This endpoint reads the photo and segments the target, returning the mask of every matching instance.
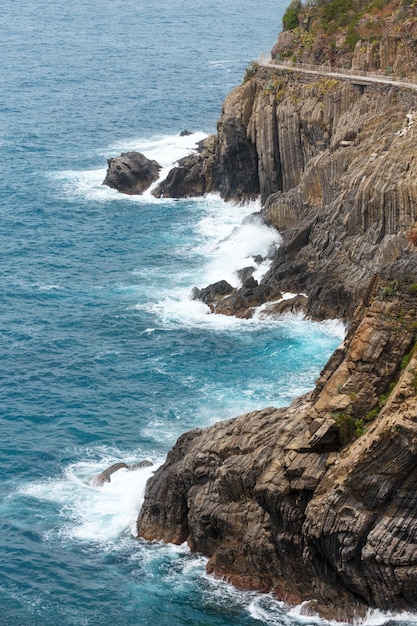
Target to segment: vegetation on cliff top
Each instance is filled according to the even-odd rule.
[[[363,69],[414,76],[416,68],[408,63],[395,68],[395,62],[398,50],[394,42],[414,48],[417,38],[417,0],[305,0],[292,0],[283,17],[283,32],[273,51],[274,57],[312,63],[330,63],[336,66],[350,67],[354,64],[364,65]],[[391,46],[385,47],[389,40]]]

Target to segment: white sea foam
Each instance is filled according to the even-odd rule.
[[[156,470],[160,463],[150,467],[131,470],[123,468],[112,474],[110,482],[96,487],[91,479],[112,464],[120,460],[110,456],[99,461],[81,461],[66,468],[62,478],[29,484],[20,488],[19,493],[44,501],[55,503],[60,508],[60,515],[65,521],[58,531],[61,536],[78,540],[111,544],[127,531],[134,535],[136,518],[141,505],[147,480]]]
[[[279,245],[281,240],[279,233],[274,229],[265,225],[259,217],[254,216],[235,227],[211,249],[207,250],[208,262],[205,273],[205,279],[208,284],[224,279],[228,281],[232,286],[237,287],[242,284],[237,275],[238,270],[248,266],[255,266],[254,278],[259,281],[269,268],[272,254]],[[263,257],[261,262],[255,257]]]
[[[409,612],[402,612],[396,613],[388,611],[384,612],[379,610],[369,610],[365,618],[361,618],[355,619],[351,622],[343,622],[335,620],[327,620],[311,612],[311,602],[304,602],[297,606],[290,608],[286,607],[283,603],[276,600],[271,594],[265,595],[256,594],[248,606],[248,612],[253,618],[261,621],[269,626],[290,626],[296,623],[302,626],[313,624],[319,626],[347,626],[352,623],[355,626],[384,626],[384,624],[400,623],[404,623],[412,625],[417,623],[417,614]]]
[[[117,156],[122,152],[135,151],[142,152],[146,157],[157,161],[163,168],[171,166],[183,157],[195,150],[198,143],[208,136],[203,132],[197,132],[189,135],[170,135],[156,136],[149,138],[140,138],[122,141],[112,144],[103,156],[109,157],[113,156]],[[160,179],[164,178],[161,174]]]
[[[311,609],[311,603],[304,602],[299,605],[288,610],[288,615],[293,618],[298,623],[302,625],[307,624],[312,624],[336,626],[351,624],[354,626],[382,626],[386,624],[398,623],[417,624],[417,614],[409,612],[397,612],[385,611],[374,609],[369,609],[365,618],[356,618],[349,622],[343,622],[335,620],[326,620],[317,615],[310,613]]]
[[[281,319],[291,336],[304,338],[313,332],[316,339],[318,339],[320,335],[334,337],[343,341],[346,333],[346,328],[343,322],[337,319],[325,320],[321,322],[317,322],[310,320],[306,320],[302,314],[298,313],[299,314],[289,314],[282,317]]]
[[[244,319],[218,314],[211,314],[209,307],[199,300],[191,300],[189,289],[184,288],[154,303],[142,303],[135,306],[137,310],[145,309],[152,312],[159,320],[163,328],[167,329],[179,327],[212,329],[221,332],[227,331],[234,332],[257,332],[260,328],[281,329],[284,335],[305,340],[308,336],[315,344],[331,336],[343,342],[346,332],[344,323],[337,319],[318,322],[306,319],[301,313],[293,314],[288,313],[277,318],[263,317],[256,313],[252,319]]]
[[[211,67],[216,68],[226,68],[235,66],[238,63],[240,63],[240,60],[236,59],[226,59],[222,60],[214,60],[208,61],[208,65]]]
[[[285,610],[283,603],[276,601],[271,595],[265,596],[256,595],[247,607],[247,611],[252,618],[270,626],[289,626],[293,624],[293,620],[291,620]]]
[[[247,216],[260,210],[260,203],[257,201],[242,205],[238,205],[224,202],[220,197],[214,194],[208,194],[205,198],[205,204],[202,206],[203,210],[202,215],[196,225],[196,231],[200,233],[204,238],[208,251],[225,238],[229,236],[234,227],[238,227]]]
[[[208,307],[201,302],[190,300],[193,287],[201,288],[221,280],[227,280],[233,287],[238,287],[242,284],[237,271],[249,266],[255,267],[254,278],[259,281],[268,269],[271,262],[270,256],[280,243],[281,237],[276,230],[265,225],[255,213],[259,208],[259,204],[255,202],[244,206],[238,206],[223,202],[218,196],[210,195],[199,200],[198,210],[201,216],[196,222],[194,227],[199,245],[188,253],[192,255],[197,255],[201,263],[193,265],[193,270],[176,277],[170,276],[169,286],[159,291],[159,302],[146,303],[142,302],[136,308],[151,310],[162,321],[163,325],[180,324],[187,326],[202,326],[229,328],[248,326],[248,321],[222,316],[212,316]]]
[[[36,287],[41,291],[50,291],[57,290],[61,289],[61,286],[58,284],[35,284]]]
[[[399,612],[383,611],[374,609],[369,611],[365,619],[357,620],[355,622],[355,626],[361,625],[362,626],[382,626],[387,623],[398,623],[417,624],[417,613],[407,612],[408,611]]]
[[[215,601],[217,606],[228,606],[233,605],[238,606],[249,614],[252,619],[265,625],[272,626],[293,626],[295,621],[294,617],[288,611],[288,609],[284,603],[278,600],[271,594],[261,594],[256,592],[246,591],[240,591],[225,581],[216,579],[205,574],[205,579],[209,585],[209,591],[211,598],[211,602]],[[314,617],[309,623],[315,623]]]
[[[87,200],[92,200],[100,202],[107,202],[123,198],[135,201],[139,196],[129,196],[123,195],[107,186],[101,185],[106,175],[106,167],[104,167],[92,170],[66,170],[55,173],[53,177],[61,184],[64,195],[73,198],[79,198]]]
[[[152,196],[151,191],[155,185],[164,179],[178,160],[195,150],[199,141],[207,137],[206,133],[196,132],[186,136],[174,135],[169,135],[123,141],[113,144],[100,155],[103,159],[103,167],[91,170],[67,170],[54,173],[53,177],[61,183],[66,194],[75,197],[102,202],[107,202],[117,200],[122,200],[143,203],[156,203],[161,202]],[[105,158],[117,156],[122,152],[138,151],[143,153],[148,158],[156,160],[162,167],[158,181],[142,195],[135,195],[131,196],[123,194],[102,184],[106,174]]]

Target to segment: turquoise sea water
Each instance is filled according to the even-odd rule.
[[[101,185],[108,157],[137,148],[167,167],[214,129],[224,96],[241,81],[247,63],[275,42],[285,4],[280,0],[214,0],[209,3],[186,1],[81,0],[73,4],[63,0],[4,0],[0,11],[1,41],[0,153],[2,166],[0,240],[1,305],[0,310],[0,421],[1,425],[0,490],[0,625],[214,625],[290,624],[307,621],[295,610],[289,613],[269,596],[239,592],[204,575],[204,559],[189,554],[185,546],[149,545],[134,538],[134,525],[146,480],[152,470],[120,471],[102,488],[92,486],[89,479],[115,461],[135,462],[146,457],[159,464],[182,431],[268,405],[283,405],[309,388],[344,333],[339,323],[315,324],[294,316],[275,321],[234,319],[210,315],[204,305],[189,300],[191,289],[222,278],[237,282],[235,271],[280,242],[278,234],[257,223],[240,226],[243,217],[259,207],[227,205],[214,196],[194,201],[158,201],[149,196],[129,199]],[[181,139],[178,133],[186,127],[194,134]]]

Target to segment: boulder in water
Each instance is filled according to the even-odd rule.
[[[117,157],[108,159],[108,168],[103,184],[129,195],[140,195],[152,185],[159,177],[159,171],[161,167],[157,161],[148,159],[146,156],[138,152],[126,152]]]

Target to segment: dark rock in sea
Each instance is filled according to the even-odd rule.
[[[204,195],[207,192],[212,190],[207,172],[210,171],[214,147],[214,136],[210,136],[197,144],[197,150],[189,155],[179,160],[177,166],[172,169],[167,176],[153,191],[153,195],[158,198],[163,197],[177,198],[196,197]]]
[[[192,294],[192,298],[201,300],[210,307],[211,312],[231,316],[235,316],[241,318],[252,318],[256,308],[263,303],[281,297],[280,293],[274,292],[272,288],[266,285],[259,285],[257,281],[250,275],[244,281],[240,288],[234,288],[226,281],[220,281],[201,289],[194,288]]]
[[[185,136],[189,136],[193,134],[189,131],[185,129],[182,131],[181,131],[179,135],[182,137]]]
[[[201,289],[194,288],[192,294],[192,298],[196,300],[200,300],[209,305],[210,304],[221,299],[225,296],[235,291],[235,290],[226,280],[222,280],[215,283],[211,284],[206,287]]]
[[[147,189],[158,179],[161,166],[154,160],[149,159],[141,153],[137,152],[126,152],[117,157],[108,159],[108,168],[103,184],[129,195],[140,195]]]
[[[260,318],[273,317],[289,313],[295,314],[298,313],[307,313],[307,307],[308,299],[304,294],[299,294],[291,298],[287,298],[278,302],[267,304],[260,314]]]
[[[181,159],[165,180],[154,191],[155,197],[171,197],[175,198],[196,196],[211,192],[218,192],[223,199],[239,202],[244,202],[259,197],[258,157],[255,145],[247,132],[246,124],[248,120],[241,118],[237,113],[239,106],[238,98],[233,101],[229,98],[225,103],[225,108],[220,122],[218,135],[209,137],[199,144],[198,152]],[[252,84],[248,83],[249,90],[254,98],[255,92]]]
[[[252,276],[255,271],[255,267],[251,266],[249,266],[238,270],[236,273],[237,276],[242,283]]]
[[[204,195],[206,190],[205,181],[201,171],[201,162],[199,154],[193,154],[179,160],[177,166],[170,171],[165,179],[159,183],[157,187],[152,192],[155,197],[160,198],[166,197],[177,198],[198,197]]]
[[[134,464],[127,464],[123,462],[119,462],[112,465],[107,468],[102,472],[96,476],[91,480],[91,484],[95,486],[101,486],[105,483],[110,483],[112,474],[113,474],[121,469],[126,469],[130,471],[134,471],[138,469],[149,467],[153,465],[152,461],[144,460]]]

